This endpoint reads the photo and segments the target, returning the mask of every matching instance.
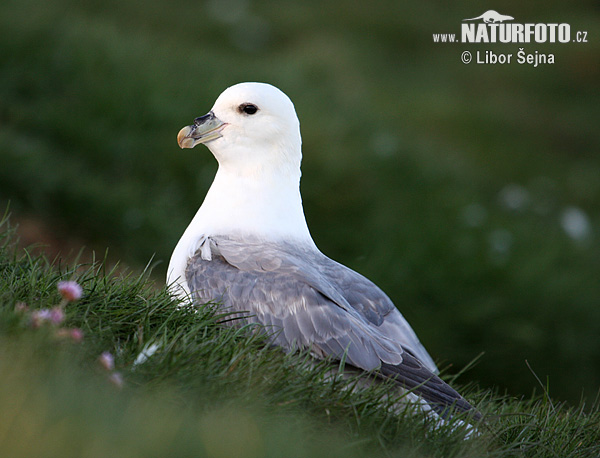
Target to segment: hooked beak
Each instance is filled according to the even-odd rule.
[[[180,130],[177,136],[178,145],[182,148],[192,148],[201,143],[206,143],[221,137],[221,132],[227,124],[217,118],[212,111],[205,115],[197,118],[196,118],[193,125],[186,126]]]

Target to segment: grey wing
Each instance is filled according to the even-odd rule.
[[[385,346],[392,345],[399,355],[403,352],[402,346],[415,355],[432,372],[437,373],[437,367],[406,320],[383,291],[365,277],[327,257],[314,248],[305,248],[286,243],[277,244],[251,241],[245,240],[243,244],[236,240],[221,237],[213,240],[211,246],[231,264],[242,271],[269,272],[294,275],[294,281],[305,283],[323,295],[336,305],[347,312],[348,318],[352,318],[371,331],[375,339],[383,342]],[[389,356],[384,362],[394,364],[399,360],[400,356]]]
[[[415,332],[387,295],[378,287],[365,277],[350,269],[322,255],[326,259],[320,262],[325,267],[323,272],[330,282],[339,285],[348,303],[370,322],[377,327],[379,332],[391,340],[398,342],[420,360],[430,371],[437,373],[438,369],[431,357],[419,340]]]
[[[316,250],[288,244],[272,244],[248,240],[240,241],[219,237],[208,240],[213,261],[205,261],[199,254],[190,260],[186,274],[189,290],[200,299],[220,299],[224,306],[233,311],[245,311],[261,324],[281,329],[275,343],[287,348],[311,346],[338,357],[346,352],[348,361],[366,370],[378,367],[381,361],[390,364],[398,364],[402,361],[403,345],[418,356],[423,353],[430,359],[411,329],[384,293],[362,276],[326,257]]]
[[[401,346],[408,350],[420,360],[431,371],[437,374],[438,370],[433,360],[419,340],[412,328],[386,294],[371,281],[349,268],[332,260],[315,249],[304,249],[288,244],[260,244],[256,246],[246,244],[242,246],[236,241],[224,239],[217,242],[218,248],[229,262],[242,270],[296,268],[302,272],[302,280],[327,297],[333,302],[350,313],[356,313],[364,324],[372,326],[377,335],[397,344],[399,353]]]
[[[320,358],[330,355],[340,359],[345,355],[348,363],[365,370],[379,369],[382,359],[398,365],[402,360],[400,352],[392,342],[378,341],[360,321],[346,312],[321,293],[302,280],[302,275],[293,268],[280,268],[275,271],[243,271],[232,265],[222,256],[213,252],[212,261],[207,261],[198,256],[191,258],[186,271],[186,279],[193,298],[198,302],[219,301],[225,311],[240,315],[243,323],[258,323],[265,327],[273,343],[289,351],[300,348],[308,348]]]
[[[469,411],[470,405],[410,352],[406,352],[401,344],[377,332],[392,312],[382,313],[380,318],[364,319],[371,314],[366,309],[359,312],[345,300],[323,274],[309,265],[302,265],[304,260],[276,247],[245,244],[242,249],[227,241],[217,240],[212,245],[212,260],[204,260],[199,253],[190,259],[186,271],[186,281],[194,299],[199,302],[218,300],[227,311],[243,315],[242,322],[258,323],[266,328],[273,343],[289,351],[299,348],[308,348],[318,357],[332,356],[338,359],[345,357],[350,365],[369,371],[378,369],[380,376],[392,378],[406,388],[415,390],[440,413],[456,403]],[[352,300],[358,300],[361,295],[355,291],[348,296]],[[376,315],[386,308],[381,306],[371,311]],[[346,280],[358,281],[350,273]],[[380,321],[379,329],[370,320]],[[322,287],[316,289],[315,282]],[[304,256],[310,258],[308,251]]]

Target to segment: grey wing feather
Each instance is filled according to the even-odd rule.
[[[436,367],[410,327],[385,294],[373,284],[355,272],[331,260],[316,250],[299,248],[288,244],[268,244],[246,240],[242,242],[223,237],[209,239],[212,261],[203,260],[199,253],[189,261],[186,277],[190,290],[196,298],[205,301],[217,299],[232,311],[246,312],[246,320],[281,329],[273,338],[274,343],[288,349],[306,346],[340,358],[347,351],[347,360],[358,367],[369,370],[379,367],[381,362],[400,365],[405,346],[434,371]]]
[[[218,250],[228,262],[244,271],[259,271],[256,269],[292,273],[296,275],[296,281],[303,281],[318,291],[340,307],[359,318],[364,323],[377,330],[377,334],[396,344],[397,351],[400,345],[412,351],[432,372],[437,373],[437,368],[433,360],[420,342],[414,331],[386,294],[368,279],[354,271],[332,260],[314,249],[304,249],[288,244],[241,243],[233,240],[219,238],[216,242]]]
[[[366,319],[378,328],[379,332],[391,340],[399,343],[404,347],[410,350],[431,372],[438,373],[437,368],[433,360],[421,343],[412,328],[385,293],[368,279],[354,271],[322,255],[325,260],[324,265],[328,266],[324,273],[330,281],[339,285],[344,292],[345,299]]]
[[[385,294],[367,279],[313,250],[281,245],[235,241],[227,238],[210,238],[210,254],[206,260],[206,247],[189,260],[186,272],[186,280],[193,298],[199,302],[220,301],[225,309],[241,316],[242,322],[259,323],[267,329],[273,343],[289,351],[299,348],[309,348],[318,357],[332,356],[338,359],[344,357],[350,365],[368,371],[377,370],[381,377],[392,378],[406,388],[415,390],[439,413],[470,410],[471,406],[462,397],[435,375],[436,367],[410,327]]]

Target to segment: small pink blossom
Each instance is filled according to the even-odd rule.
[[[53,325],[59,325],[65,320],[64,311],[59,307],[55,307],[51,309],[40,309],[36,310],[31,313],[31,326],[34,328],[38,328],[45,323],[49,323]]]
[[[109,377],[109,381],[118,388],[122,388],[124,384],[124,381],[122,376],[121,373],[117,372],[112,372]]]
[[[55,335],[60,338],[66,338],[78,343],[82,341],[84,337],[83,332],[78,328],[62,328],[57,330]]]
[[[22,302],[17,302],[15,305],[15,312],[20,313],[24,313],[28,311],[29,309],[29,308],[26,303]]]
[[[51,321],[52,314],[49,309],[39,309],[31,312],[31,326],[34,328],[38,328],[45,323]]]
[[[58,307],[55,307],[50,310],[49,319],[50,323],[54,325],[59,325],[64,321],[65,317],[65,316],[64,312],[62,308],[57,306]]]
[[[114,365],[114,358],[112,354],[111,353],[106,351],[101,354],[98,360],[102,367],[108,371],[113,371],[115,366]]]
[[[81,342],[84,338],[84,334],[82,330],[78,328],[73,328],[69,330],[70,332],[70,337],[73,341],[77,342]]]
[[[75,301],[81,298],[83,292],[81,286],[77,282],[73,281],[60,281],[57,286],[59,292],[63,298],[65,300],[69,302]]]

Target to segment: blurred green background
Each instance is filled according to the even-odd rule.
[[[324,253],[371,278],[391,296],[437,361],[456,372],[483,351],[485,356],[459,381],[499,387],[514,395],[529,394],[538,385],[525,360],[544,382],[548,376],[551,396],[576,403],[583,394],[592,399],[600,387],[600,12],[599,2],[502,2],[481,6],[466,2],[351,2],[216,0],[101,0],[3,0],[0,4],[0,207],[9,204],[16,220],[39,226],[35,233],[110,251],[112,257],[140,267],[155,254],[157,279],[163,278],[171,251],[203,199],[217,167],[207,148],[180,151],[174,138],[181,127],[208,111],[223,88],[241,81],[265,81],[280,87],[295,103],[301,122],[304,155],[302,189],[306,215],[315,240]],[[555,54],[554,65],[463,65],[461,51],[492,50],[516,55],[519,45],[470,45],[433,43],[433,33],[459,33],[461,19],[478,16],[491,7],[522,22],[569,23],[572,31],[587,30],[588,43],[524,45],[525,50]]]

